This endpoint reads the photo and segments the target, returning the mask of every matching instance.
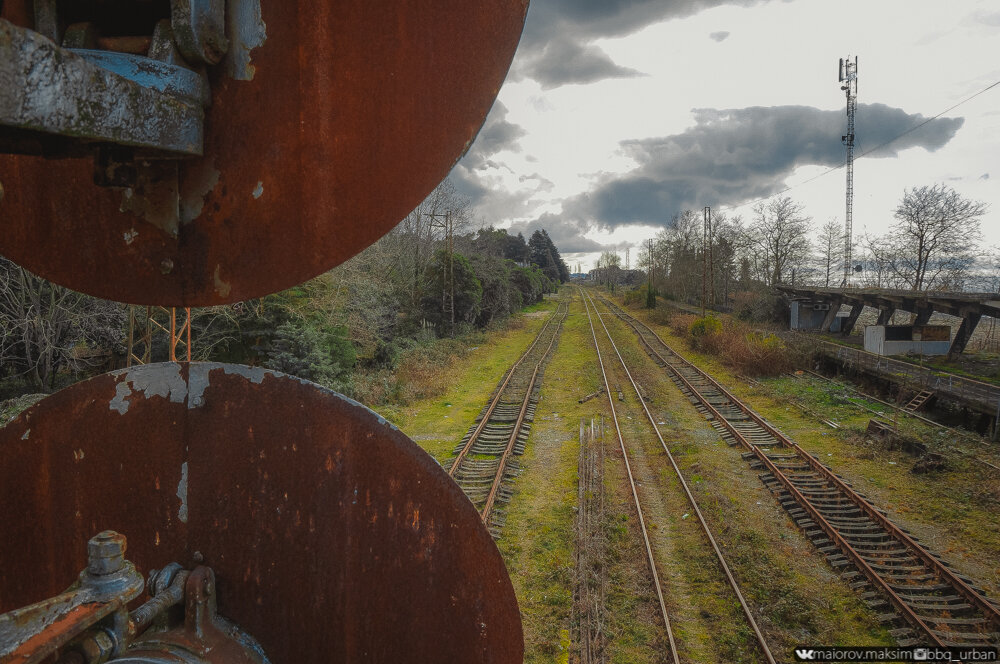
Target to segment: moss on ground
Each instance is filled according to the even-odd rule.
[[[924,424],[913,418],[899,417],[885,405],[862,399],[826,381],[779,377],[749,382],[734,375],[713,356],[692,351],[665,325],[658,323],[643,310],[631,312],[649,324],[673,349],[709,373],[779,429],[838,473],[877,505],[888,510],[894,521],[919,537],[923,543],[976,581],[993,597],[1000,595],[1000,521],[996,516],[1000,507],[1000,483],[996,469],[976,461],[978,457],[1000,466],[1000,454],[971,436],[959,437]],[[873,414],[860,406],[884,413],[883,421],[897,419],[903,433],[946,457],[946,470],[921,474],[911,472],[917,458],[901,450],[891,450],[865,439],[864,432]],[[818,414],[840,426],[837,430],[822,423]],[[808,413],[796,405],[795,400],[815,414]]]
[[[478,346],[468,348],[462,357],[450,366],[448,388],[439,396],[417,401],[405,406],[390,406],[379,409],[380,413],[413,439],[441,463],[449,458],[455,445],[460,441],[507,370],[532,342],[557,304],[555,299],[548,299],[529,308],[503,332],[489,336]]]
[[[782,661],[795,645],[822,643],[888,645],[894,642],[873,614],[846,583],[842,583],[765,488],[736,449],[728,447],[699,412],[681,394],[664,370],[655,366],[641,348],[632,330],[613,317],[604,317],[633,375],[652,399],[648,404],[663,436],[715,536],[776,657]],[[713,630],[713,647],[724,661],[752,661],[756,655],[754,640],[727,586],[718,586],[729,604],[713,602],[711,590],[720,572],[698,530],[682,534],[691,547],[681,555],[681,566],[693,585],[703,584],[707,596],[699,599],[709,616],[701,616],[708,626],[720,617],[732,623]],[[672,470],[663,469],[663,483],[679,484]],[[672,516],[694,526],[694,517]],[[675,512],[685,506],[678,502]]]

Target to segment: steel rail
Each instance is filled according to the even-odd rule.
[[[520,433],[521,427],[529,405],[530,405],[532,393],[542,361],[541,359],[536,366],[530,380],[516,421],[505,449],[500,459],[498,468],[485,503],[481,511],[481,516],[484,523],[488,525],[493,506],[504,476],[506,465],[512,453]]]
[[[639,390],[638,386],[633,378],[606,325],[601,314],[591,298],[591,303],[626,374],[635,391],[643,410],[653,429],[667,457],[706,536],[728,581],[738,600],[742,610],[755,635],[762,652],[770,664],[776,663],[763,634],[756,622],[744,597],[692,493],[664,439]],[[588,293],[585,297],[590,297]]]
[[[514,374],[516,370],[534,348],[556,315],[555,311],[536,336],[532,343],[511,367],[502,383],[497,390],[475,430],[463,448],[455,458],[448,472],[449,476],[454,477],[457,470],[485,428],[493,412],[500,401],[503,393]]]
[[[483,509],[481,513],[483,522],[487,524],[497,494],[501,485],[506,465],[513,451],[520,433],[522,425],[531,401],[532,395],[539,371],[552,349],[559,333],[559,327],[565,319],[568,309],[568,305],[551,337],[548,346],[535,366],[533,373],[526,390],[519,414],[499,464],[498,471],[495,477]],[[558,310],[553,316],[558,315]]]
[[[901,543],[941,579],[945,580],[963,597],[982,612],[994,624],[1000,623],[1000,610],[959,578],[941,562],[880,513],[873,506],[816,459],[735,397],[710,376],[677,353],[650,328],[616,306],[624,321],[630,324],[642,338],[637,324],[642,326],[685,366],[695,372],[781,444],[790,448],[816,472],[836,487],[867,516],[884,528],[888,534]],[[909,623],[928,635],[940,647],[945,647],[936,634],[868,564],[858,552],[846,541],[766,455],[748,440],[668,361],[647,342],[647,346],[698,399],[737,440],[760,461],[810,515],[814,521],[852,560],[867,577],[885,593]]]
[[[602,376],[605,386],[605,393],[607,397],[623,457],[645,546],[648,563],[650,567],[668,638],[671,653],[674,664],[680,664],[676,646],[666,605],[663,595],[658,573],[634,478],[615,409],[601,352],[598,343],[587,299],[583,299]]]

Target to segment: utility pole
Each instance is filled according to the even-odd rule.
[[[853,178],[854,145],[855,137],[855,120],[857,93],[858,60],[856,55],[852,63],[850,56],[840,59],[839,70],[839,81],[843,84],[841,88],[846,94],[847,133],[842,136],[842,142],[846,147],[846,204],[845,227],[844,273],[842,287],[849,287],[852,270],[852,250]]]
[[[708,299],[709,287],[709,283],[711,283],[711,299],[713,305],[715,298],[714,275],[714,267],[712,257],[712,241],[711,208],[707,206],[703,208],[703,273],[702,304],[702,317],[705,316],[706,303]]]
[[[453,231],[452,210],[446,210],[444,214],[436,213],[424,213],[431,218],[431,225],[436,228],[441,228],[445,234],[446,261],[443,266],[442,285],[442,310],[450,319],[450,336],[455,337],[455,312],[454,299],[455,299]]]

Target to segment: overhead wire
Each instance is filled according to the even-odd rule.
[[[1000,85],[1000,79],[951,106],[909,128],[892,138],[862,152],[856,156],[855,160],[863,158],[893,143],[924,126],[992,89]],[[830,168],[803,181],[787,187],[770,195],[738,204],[725,204],[717,207],[718,211],[728,211],[735,210],[766,201],[803,186],[829,174],[842,169],[846,167],[846,162]]]

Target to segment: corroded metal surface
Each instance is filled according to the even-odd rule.
[[[86,563],[86,542],[92,533],[111,528],[128,536],[128,556],[143,573],[173,561],[211,565],[218,578],[219,613],[253,634],[273,662],[520,662],[523,652],[519,613],[505,566],[475,508],[434,460],[371,411],[319,386],[272,372],[231,365],[169,363],[106,374],[61,391],[30,408],[0,432],[0,532],[17,546],[0,546],[0,612],[60,593]]]
[[[98,141],[109,141],[124,145],[159,149],[180,155],[201,155],[203,136],[203,117],[199,89],[201,80],[191,72],[163,63],[146,61],[151,70],[145,75],[156,82],[165,78],[163,71],[185,75],[186,93],[195,96],[194,100],[171,94],[161,94],[150,86],[142,85],[96,64],[83,54],[60,48],[37,33],[0,19],[0,125],[26,130]],[[9,222],[0,207],[5,230]],[[128,61],[126,56],[115,54],[118,61]]]
[[[171,306],[199,306],[239,301],[298,284],[349,258],[389,230],[444,178],[476,135],[504,79],[523,25],[528,0],[400,0],[386,4],[357,0],[322,3],[239,0],[227,12],[228,51],[224,60],[209,71],[213,103],[206,113],[204,157],[182,161],[179,182],[180,229],[176,236],[124,208],[122,189],[94,187],[92,158],[52,161],[30,156],[0,156],[0,177],[6,194],[0,205],[0,252],[36,273],[77,290],[125,302]],[[4,3],[4,18],[25,21],[24,0]]]

